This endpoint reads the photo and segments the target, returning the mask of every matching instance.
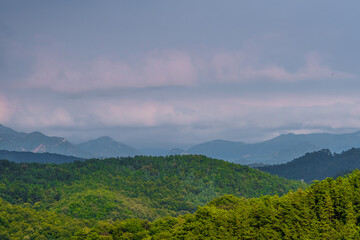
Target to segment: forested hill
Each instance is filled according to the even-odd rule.
[[[335,180],[329,178],[321,182],[316,182],[306,191],[300,190],[292,192],[282,197],[274,196],[265,196],[255,199],[248,199],[226,196],[213,200],[206,206],[199,209],[195,214],[182,216],[175,219],[161,219],[151,224],[148,228],[139,228],[137,232],[148,236],[152,235],[153,239],[360,239],[360,224],[359,220],[360,210],[360,172],[356,171],[347,178],[339,178]],[[122,228],[120,224],[108,226],[113,232]],[[115,236],[126,236],[127,232],[119,230]],[[107,228],[103,226],[92,230],[99,233]]]
[[[240,198],[230,195],[226,195],[213,200],[205,206],[200,208],[193,214],[188,214],[175,217],[164,217],[151,222],[147,220],[135,219],[127,219],[123,221],[95,221],[78,219],[65,216],[48,211],[40,211],[27,207],[13,205],[0,199],[0,239],[121,239],[255,239],[360,239],[360,172],[357,170],[345,178],[340,177],[336,180],[329,178],[321,182],[316,182],[309,188],[305,190],[300,189],[282,196],[262,196],[258,198]]]
[[[4,160],[0,161],[0,197],[13,204],[27,204],[37,209],[46,209],[78,218],[89,219],[123,219],[135,217],[152,220],[164,216],[174,216],[194,211],[214,198],[227,194],[232,194],[243,197],[256,197],[268,194],[276,194],[283,195],[290,190],[306,186],[299,181],[292,181],[272,175],[244,166],[200,156],[187,155],[185,156],[153,157],[141,156],[100,160],[95,159],[64,164],[15,163]]]
[[[263,171],[290,179],[302,179],[307,182],[311,182],[313,180],[322,180],[328,177],[332,177],[342,175],[350,172],[355,169],[360,168],[360,148],[352,148],[351,150],[345,151],[340,154],[332,154],[328,149],[321,150],[316,152],[308,153],[303,156],[285,164],[266,166],[257,168]]]

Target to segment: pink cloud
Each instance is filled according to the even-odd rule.
[[[153,54],[147,57],[144,62],[144,66],[142,77],[147,78],[146,82],[155,83],[161,86],[166,85],[186,85],[188,86],[193,85],[196,80],[197,76],[197,71],[195,68],[194,63],[191,57],[187,54],[183,52],[176,51],[169,54],[161,54],[160,58],[157,54]]]
[[[112,60],[101,58],[82,65],[58,60],[57,58],[51,55],[43,54],[38,56],[37,66],[33,74],[29,78],[25,79],[26,86],[41,88],[49,88],[56,91],[63,92],[70,92],[74,93],[83,91],[103,89],[155,87],[162,86],[186,86],[193,85],[197,78],[197,74],[190,56],[185,53],[176,51],[170,51],[159,53],[151,53],[140,58],[135,65],[119,60]]]
[[[330,98],[315,96],[310,96],[305,100],[300,96],[289,96],[265,98],[260,99],[256,98],[227,97],[215,98],[184,99],[170,100],[164,102],[152,100],[145,101],[131,100],[106,100],[89,102],[82,107],[84,111],[89,113],[99,123],[109,126],[140,126],[153,127],[167,125],[188,125],[207,122],[228,124],[234,127],[245,127],[252,123],[271,127],[286,123],[287,120],[296,121],[301,118],[301,114],[307,115],[312,114],[312,108],[329,109],[337,105],[346,106],[351,106],[353,100],[345,98]],[[285,109],[296,109],[288,116],[284,113]],[[272,121],[268,121],[271,117]]]
[[[0,95],[0,123],[4,123],[8,122],[11,118],[13,110],[12,109],[8,100],[4,97]]]
[[[57,58],[53,55],[39,52],[37,56],[36,65],[32,75],[24,79],[23,87],[45,88],[60,92],[75,93],[102,89],[106,90],[120,88],[139,88],[169,86],[191,86],[205,83],[210,80],[220,83],[229,82],[238,82],[256,80],[283,81],[296,81],[331,78],[335,76],[339,78],[352,78],[351,74],[334,70],[324,64],[318,54],[310,53],[306,56],[305,63],[295,71],[291,72],[279,65],[273,64],[261,64],[257,57],[245,52],[230,53],[226,52],[214,54],[208,57],[172,50],[174,51],[155,51],[131,58],[132,61],[120,59],[100,58],[87,62],[64,61]]]
[[[69,111],[62,107],[58,107],[50,106],[45,103],[36,103],[22,103],[18,110],[14,113],[13,118],[13,123],[20,126],[42,127],[46,127],[63,126],[61,127],[75,126],[76,124],[74,118]]]
[[[266,79],[276,81],[295,81],[319,79],[330,78],[334,76],[338,78],[350,78],[355,77],[351,74],[334,70],[323,64],[320,56],[315,53],[308,53],[305,60],[305,65],[294,72],[288,71],[282,67],[274,64],[266,65],[261,64],[258,62],[254,61],[253,57],[249,57],[245,54],[239,53],[223,53],[214,56],[211,62],[215,73],[216,78],[220,81],[230,81],[234,82],[239,81],[246,81],[254,79]],[[249,62],[248,59],[252,59]]]
[[[173,103],[154,101],[146,101],[126,100],[124,101],[116,100],[109,101],[93,102],[91,109],[87,109],[97,120],[103,124],[110,126],[140,126],[153,127],[165,124],[179,125],[192,123],[192,117],[182,112],[175,109],[176,107]]]
[[[305,98],[299,94],[283,94],[279,96],[221,96],[203,96],[188,98],[172,98],[165,101],[150,99],[143,100],[137,99],[92,98],[66,99],[61,102],[61,106],[52,105],[48,102],[30,98],[18,104],[19,110],[13,113],[9,112],[9,104],[0,97],[0,120],[10,122],[15,125],[34,129],[56,127],[60,126],[65,127],[90,128],[94,126],[111,127],[152,127],[177,126],[190,135],[212,134],[214,136],[224,130],[224,126],[229,129],[266,128],[279,128],[294,123],[301,123],[303,127],[301,130],[313,129],[313,126],[326,126],[334,128],[347,127],[360,127],[360,113],[358,109],[358,97],[335,97],[329,98],[325,96],[309,95]],[[4,117],[11,115],[11,119]],[[206,126],[200,128],[193,126]],[[292,131],[297,129],[288,129]]]

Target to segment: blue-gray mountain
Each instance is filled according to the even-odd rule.
[[[179,149],[174,149],[169,152],[165,151],[159,155],[174,154],[198,154],[242,164],[252,164],[256,163],[273,164],[285,163],[302,156],[306,153],[320,150],[326,148],[333,152],[339,152],[347,150],[354,147],[360,147],[360,130],[359,132],[343,134],[329,134],[325,133],[313,134],[303,134],[299,135],[291,134],[282,135],[267,141],[252,144],[248,144],[241,142],[234,142],[222,140],[217,140],[200,144],[193,147],[186,151]],[[60,137],[49,137],[39,132],[25,133],[17,132],[0,124],[0,150],[17,151],[23,152],[26,151],[39,153],[46,152],[78,157],[82,158],[103,157],[132,156],[142,154],[154,155],[147,150],[142,153],[138,150],[124,144],[115,141],[108,137],[103,137],[76,145],[72,144],[65,139]]]
[[[320,150],[326,148],[334,152],[339,152],[347,150],[354,147],[360,147],[360,131],[357,132],[344,134],[330,134],[326,133],[308,134],[288,134],[282,135],[267,141],[251,144],[246,144],[242,142],[237,142],[218,140],[203,143],[190,148],[187,152],[191,154],[202,154],[211,157],[225,160],[242,164],[250,164],[257,163],[272,164],[285,163],[302,156],[306,153]]]
[[[124,144],[118,142],[110,138],[110,137],[105,136],[76,145],[80,148],[91,154],[96,157],[102,157],[100,158],[109,157],[116,157],[131,156],[140,155],[141,153],[140,151],[134,148]]]
[[[77,157],[80,158],[106,157],[129,156],[133,156],[140,153],[138,150],[126,145],[115,141],[108,137],[103,137],[80,144],[75,145],[60,137],[49,137],[39,132],[25,133],[16,131],[0,124],[0,150],[4,150],[22,152],[45,153],[45,152]]]
[[[17,132],[0,124],[0,150],[16,151],[21,152],[25,152],[42,153],[46,152],[78,157],[85,158],[91,158],[92,155],[68,142],[66,139],[59,137],[50,137],[43,134],[39,132],[25,133],[21,132]]]

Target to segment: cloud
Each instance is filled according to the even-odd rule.
[[[341,93],[334,90],[342,78],[352,78],[353,75],[334,70],[324,62],[319,54],[313,53],[307,54],[301,66],[291,71],[273,62],[265,63],[256,56],[244,51],[211,53],[204,55],[175,50],[167,51],[150,51],[144,54],[124,58],[98,57],[90,61],[65,60],[57,55],[40,51],[37,55],[32,74],[18,81],[14,81],[4,97],[0,98],[0,121],[11,123],[13,127],[20,126],[23,130],[27,126],[34,130],[59,129],[74,129],[74,136],[79,131],[94,131],[91,129],[126,129],[130,137],[130,129],[151,129],[152,137],[156,138],[157,134],[182,139],[201,139],[206,140],[217,138],[240,140],[250,131],[255,131],[257,135],[272,132],[304,132],[322,129],[336,129],[348,127],[359,127],[360,113],[355,103],[360,101],[356,94],[343,94],[347,91],[351,92],[355,88],[344,85]],[[144,138],[138,130],[137,137]],[[333,79],[330,85],[327,79]]]
[[[233,127],[265,126],[270,128],[279,126],[288,122],[302,122],[310,123],[308,119],[317,119],[322,120],[334,110],[334,114],[341,111],[344,116],[360,117],[360,111],[354,107],[358,99],[353,96],[334,96],[330,98],[326,95],[308,94],[305,99],[301,94],[285,93],[276,96],[272,95],[256,96],[227,96],[189,95],[185,94],[174,98],[170,95],[159,99],[151,97],[140,98],[137,96],[125,98],[111,97],[92,97],[57,99],[49,99],[48,94],[43,96],[39,94],[36,99],[31,95],[25,97],[16,104],[18,110],[12,114],[21,125],[61,126],[84,127],[98,126],[139,127],[184,126],[202,126],[226,128]],[[8,107],[1,107],[8,113]]]
[[[225,52],[215,53],[209,56],[188,53],[184,51],[171,50],[149,52],[140,56],[135,56],[124,59],[113,59],[109,57],[98,57],[91,61],[82,62],[73,60],[68,61],[59,58],[54,55],[40,51],[36,54],[35,67],[30,75],[24,78],[19,87],[47,89],[58,92],[67,93],[79,93],[87,91],[108,90],[132,88],[147,88],[177,86],[184,86],[191,87],[201,85],[206,85],[211,82],[217,84],[249,82],[254,80],[261,81],[290,82],[332,78],[341,79],[355,77],[351,74],[334,70],[324,64],[320,55],[315,53],[308,53],[303,66],[292,72],[279,65],[271,63],[263,63],[250,53],[242,52]]]
[[[22,103],[18,108],[16,112],[14,112],[13,117],[11,123],[22,127],[25,126],[30,127],[35,129],[38,128],[43,128],[41,129],[52,127],[69,127],[76,126],[77,124],[74,119],[74,116],[71,115],[69,111],[62,107],[54,107],[53,104],[49,104],[49,102],[43,102],[41,103],[33,102],[26,103],[28,104]]]
[[[167,99],[166,101],[156,100],[149,100],[127,99],[126,100],[120,99],[104,99],[100,100],[90,100],[82,106],[85,112],[87,112],[91,119],[86,117],[83,121],[88,123],[91,122],[95,125],[103,125],[113,127],[115,126],[120,127],[148,127],[171,126],[181,126],[191,124],[194,122],[194,115],[181,108],[184,106],[180,101],[174,101]]]
[[[11,119],[13,111],[8,100],[4,96],[0,95],[0,123],[5,123],[9,121]]]
[[[133,65],[122,60],[112,60],[104,58],[100,58],[84,64],[62,61],[58,59],[53,55],[43,54],[38,55],[36,68],[31,76],[24,80],[26,87],[45,88],[60,92],[73,93],[105,89],[106,90],[112,90],[118,88],[139,88],[169,86],[186,86],[193,85],[197,77],[195,68],[194,68],[191,57],[185,53],[177,51],[165,51],[161,52],[153,52],[137,59]]]
[[[131,98],[104,97],[62,98],[61,96],[57,99],[39,94],[35,99],[33,95],[25,96],[14,105],[18,108],[15,112],[9,112],[9,101],[0,101],[1,121],[6,120],[10,127],[23,129],[40,130],[47,134],[55,134],[51,129],[68,129],[65,137],[74,138],[72,137],[82,138],[85,131],[93,137],[97,137],[104,134],[99,129],[126,141],[126,137],[122,135],[122,131],[126,131],[129,138],[135,143],[137,138],[148,141],[159,136],[166,136],[163,142],[180,140],[193,143],[197,141],[204,141],[218,138],[247,141],[247,135],[252,142],[255,137],[248,132],[256,132],[256,140],[263,140],[264,135],[274,136],[268,133],[309,132],[332,129],[355,128],[360,128],[360,112],[358,108],[359,98],[352,96],[334,96],[330,98],[326,95],[307,95],[305,99],[301,94],[283,93],[282,95],[248,96],[223,96],[193,95],[187,97],[186,94],[175,98],[169,97],[158,99],[147,97],[143,99],[137,97]],[[151,133],[153,135],[145,136],[140,129]],[[119,129],[114,132],[108,129]]]
[[[338,78],[353,78],[355,75],[339,71],[333,70],[328,66],[324,65],[319,54],[315,53],[308,53],[305,60],[305,65],[294,72],[290,72],[281,66],[272,64],[262,64],[258,62],[254,62],[253,57],[249,57],[243,53],[240,52],[236,53],[224,53],[216,55],[212,58],[211,64],[213,67],[216,78],[221,81],[229,81],[236,82],[247,81],[255,79],[259,80],[288,81],[294,81],[309,80],[329,78],[336,76]]]
[[[299,96],[291,96],[290,94],[284,98],[267,97],[262,99],[253,98],[227,97],[214,98],[209,97],[185,99],[167,99],[166,101],[156,100],[138,101],[140,100],[111,100],[91,101],[81,107],[86,112],[90,114],[100,124],[109,126],[150,127],[173,126],[189,126],[202,125],[204,126],[226,128],[230,127],[237,128],[253,126],[257,125],[261,127],[272,128],[278,127],[289,122],[302,122],[312,124],[308,119],[309,115],[313,119],[321,121],[328,116],[334,118],[336,114],[331,111],[336,108],[337,113],[341,108],[355,110],[352,98],[335,97],[330,100],[324,96],[308,96],[307,100]],[[349,116],[345,109],[343,113]],[[360,114],[354,113],[355,117]],[[312,109],[316,109],[315,114]],[[335,119],[340,120],[337,116]]]

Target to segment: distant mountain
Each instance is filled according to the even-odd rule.
[[[142,154],[140,151],[127,145],[118,142],[108,137],[102,137],[79,144],[75,145],[60,137],[49,137],[39,132],[26,133],[18,132],[10,128],[4,126],[0,124],[0,150],[4,150],[22,152],[45,153],[45,152],[54,153],[81,158],[106,157],[131,156]]]
[[[91,154],[96,157],[116,157],[133,156],[141,154],[142,153],[138,150],[122,143],[120,143],[110,138],[110,137],[105,136],[99,138],[82,143],[77,145],[79,148]]]
[[[73,162],[76,160],[82,160],[84,159],[80,158],[69,156],[51,153],[43,153],[23,152],[19,152],[3,150],[0,150],[0,160],[7,160],[12,161],[18,163],[28,163],[32,162],[43,163],[56,163],[54,164],[69,163]]]
[[[352,148],[352,149],[345,151],[340,154],[332,154],[330,150],[326,149],[310,153],[308,153],[303,156],[285,164],[266,166],[258,167],[258,169],[267,172],[290,179],[295,179],[299,180],[302,179],[307,182],[314,180],[322,180],[328,177],[332,177],[341,175],[352,171],[358,168],[360,169],[360,148]]]
[[[192,147],[186,152],[193,154],[201,154],[212,157],[243,164],[251,164],[256,163],[273,164],[289,162],[293,159],[301,156],[308,152],[317,151],[321,149],[327,148],[334,152],[340,152],[355,147],[360,147],[360,132],[354,132],[356,133],[338,134],[329,134],[325,133],[311,134],[289,134],[281,135],[275,138],[263,142],[251,144],[246,144],[242,142],[237,142],[218,140],[203,143]]]
[[[16,134],[17,132],[10,128],[3,126],[5,125],[0,124],[0,135],[7,134],[11,135],[12,134]]]
[[[241,155],[238,154],[241,153],[245,153],[247,145],[247,144],[240,142],[236,142],[221,140],[213,140],[215,141],[204,142],[206,143],[199,144],[189,149],[188,152],[194,154],[200,154],[215,158],[218,158],[227,160],[232,159],[236,159],[240,157],[246,158],[245,154]]]
[[[21,152],[25,152],[42,153],[47,152],[83,158],[91,158],[92,155],[82,150],[69,142],[65,139],[60,137],[50,137],[38,132],[27,133],[17,132],[0,124],[0,150],[16,151]]]

